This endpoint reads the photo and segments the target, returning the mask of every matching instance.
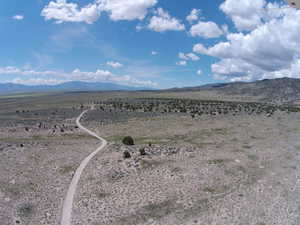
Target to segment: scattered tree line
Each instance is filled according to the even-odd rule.
[[[253,102],[234,102],[224,101],[202,100],[178,99],[158,99],[152,98],[150,99],[116,99],[105,101],[95,101],[96,109],[102,111],[111,112],[115,111],[124,112],[139,112],[168,113],[183,113],[190,114],[193,118],[197,116],[208,115],[214,116],[219,115],[225,115],[230,114],[234,116],[240,114],[257,115],[264,114],[270,117],[277,111],[288,112],[286,113],[295,112],[300,112],[300,109],[292,106],[287,106]]]

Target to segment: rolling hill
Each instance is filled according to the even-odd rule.
[[[202,86],[194,87],[177,88],[169,89],[169,91],[177,92],[194,91],[214,91],[222,95],[232,95],[251,96],[259,98],[261,101],[276,102],[282,103],[291,102],[291,103],[300,101],[300,79],[290,78],[279,78],[277,79],[266,79],[258,81],[250,82],[220,83],[222,84],[211,84]]]
[[[290,78],[279,78],[277,79],[268,79],[251,82],[220,83],[193,87],[175,88],[163,90],[155,90],[158,92],[188,92],[211,91],[220,95],[229,95],[248,96],[255,97],[262,101],[281,103],[300,103],[300,79]],[[109,83],[93,83],[74,81],[51,86],[47,85],[29,86],[25,85],[8,83],[0,84],[0,95],[3,95],[19,93],[48,92],[65,92],[88,91],[131,91],[148,90],[155,91],[154,89],[142,87],[133,87]]]

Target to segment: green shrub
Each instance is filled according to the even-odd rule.
[[[122,141],[123,144],[128,145],[132,145],[130,146],[134,145],[134,141],[132,137],[130,136],[126,136],[128,137],[124,137]]]

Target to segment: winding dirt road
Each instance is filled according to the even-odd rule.
[[[98,139],[102,142],[101,146],[99,147],[82,161],[80,165],[77,169],[73,177],[66,196],[64,202],[62,212],[61,221],[60,225],[71,225],[72,214],[72,210],[74,197],[79,180],[82,173],[85,168],[91,159],[98,153],[107,145],[107,141],[93,132],[81,125],[80,121],[82,117],[88,110],[85,110],[85,111],[81,113],[79,117],[76,119],[76,123],[79,128],[85,132]]]

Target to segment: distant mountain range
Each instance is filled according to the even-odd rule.
[[[263,101],[274,102],[300,102],[300,79],[290,78],[280,78],[276,79],[268,79],[252,82],[240,82],[230,83],[212,84],[201,86],[195,87],[177,88],[169,89],[169,91],[181,92],[188,91],[204,91],[202,90],[210,91],[214,91],[218,93],[218,94],[229,95],[254,96]]]
[[[277,79],[268,79],[252,82],[241,82],[229,83],[211,84],[195,87],[175,88],[163,90],[156,90],[159,92],[180,92],[203,91],[212,91],[221,95],[231,95],[250,96],[257,97],[260,101],[277,102],[289,102],[293,103],[296,102],[300,105],[300,79],[286,78],[281,78]],[[0,84],[0,95],[19,93],[46,92],[65,92],[88,91],[133,91],[148,90],[155,91],[154,89],[143,87],[133,87],[109,83],[93,83],[74,81],[51,86],[47,85],[30,86],[10,83]]]
[[[32,86],[19,84],[7,83],[0,83],[0,95],[8,94],[21,93],[44,92],[59,92],[64,91],[62,92],[84,91],[115,91],[119,90],[126,91],[149,90],[151,90],[151,88],[141,87],[134,87],[109,83],[92,83],[77,81],[71,81],[73,82],[68,82],[56,85],[40,85]]]

